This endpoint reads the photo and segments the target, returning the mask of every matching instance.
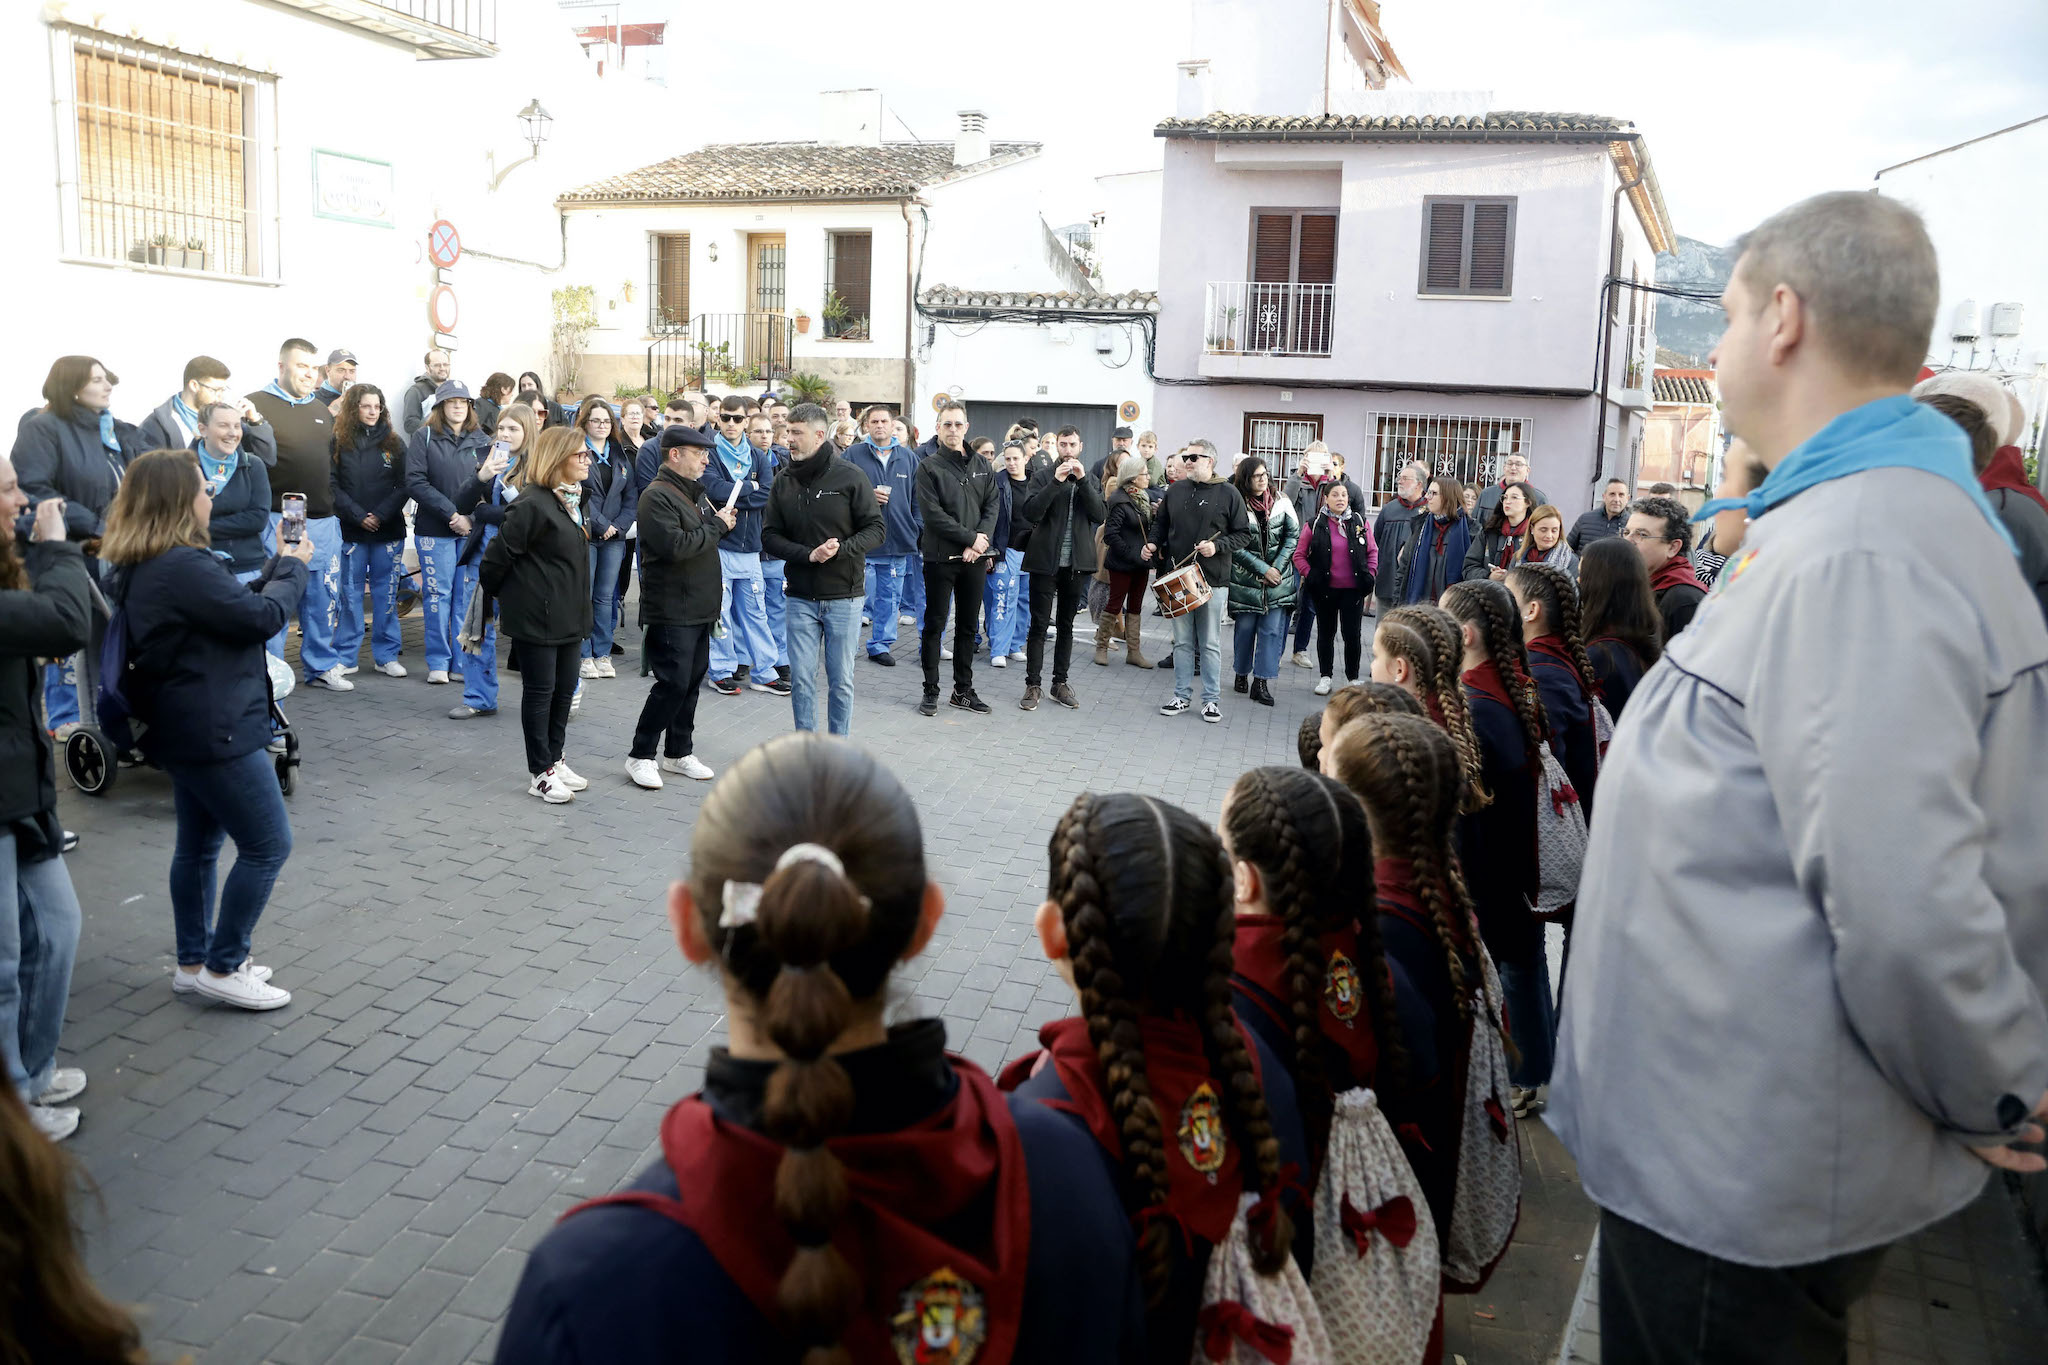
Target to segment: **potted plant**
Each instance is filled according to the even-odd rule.
[[[207,255],[204,238],[194,236],[185,239],[182,255],[182,266],[186,269],[204,271],[207,267]]]
[[[833,290],[827,297],[822,310],[826,324],[825,333],[826,338],[838,338],[846,335],[847,325],[851,315],[849,307],[837,292]]]
[[[796,330],[798,334],[808,334],[811,323],[810,315],[805,310],[797,309],[794,316]]]
[[[822,406],[831,403],[833,395],[832,385],[822,375],[806,372],[797,372],[788,375],[786,382],[790,394],[798,403],[814,403]]]
[[[1236,333],[1236,322],[1241,310],[1235,306],[1227,306],[1223,311],[1226,328],[1221,340],[1221,350],[1232,351],[1237,350]]]
[[[153,236],[150,240],[147,256],[150,265],[162,265],[175,264],[170,259],[170,254],[177,241],[168,233],[160,233]]]

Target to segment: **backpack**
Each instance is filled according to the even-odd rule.
[[[1534,747],[1539,759],[1536,828],[1540,884],[1533,909],[1539,918],[1553,917],[1576,900],[1589,836],[1582,805],[1549,743],[1538,743]]]
[[[1292,1365],[1333,1365],[1337,1360],[1313,1294],[1291,1255],[1281,1272],[1272,1276],[1261,1275],[1253,1265],[1249,1245],[1248,1220],[1260,1196],[1246,1190],[1225,1239],[1213,1248],[1204,1280],[1202,1307],[1198,1312],[1193,1365],[1228,1362],[1232,1365],[1263,1365],[1285,1359]]]
[[[1370,1090],[1360,1087],[1337,1095],[1323,1169],[1314,1200],[1315,1256],[1311,1288],[1338,1361],[1363,1365],[1394,1365],[1421,1360],[1440,1299],[1440,1260],[1433,1216],[1418,1181]]]
[[[146,727],[134,718],[127,691],[135,676],[130,660],[125,601],[111,604],[111,613],[100,646],[95,697],[96,725],[120,753],[134,750],[139,735]]]
[[[1510,1078],[1500,1030],[1504,998],[1490,954],[1481,945],[1477,950],[1484,974],[1475,1004],[1466,1072],[1452,1211],[1442,1251],[1445,1281],[1460,1291],[1471,1292],[1482,1286],[1507,1248],[1518,1218],[1521,1181],[1520,1156],[1513,1115],[1509,1106]]]
[[[1599,761],[1604,765],[1604,759],[1612,739],[1614,731],[1614,722],[1610,713],[1596,694],[1591,703],[1593,725],[1596,741],[1596,750]]]

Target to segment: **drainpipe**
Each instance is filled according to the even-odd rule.
[[[902,409],[907,411],[915,400],[914,377],[915,366],[914,359],[915,293],[916,263],[914,257],[914,230],[909,214],[909,200],[901,200],[899,204],[905,227],[905,246],[906,250],[905,285],[903,384]]]
[[[1619,286],[1612,278],[1601,292],[1596,317],[1596,364],[1599,374],[1599,397],[1593,441],[1594,474],[1590,483],[1595,487],[1602,483],[1605,421],[1608,413],[1611,366],[1608,341],[1615,329],[1606,316],[1609,305],[1608,290]],[[1643,182],[1644,176],[1640,168],[1633,178],[1617,186],[1611,201],[1609,252],[1619,232],[1619,203],[1622,196]],[[1627,477],[1632,491],[1634,486],[1632,469]],[[1622,454],[1618,440],[1617,457]]]

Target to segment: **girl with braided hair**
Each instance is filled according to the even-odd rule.
[[[1421,703],[1427,694],[1436,673],[1436,658],[1426,635],[1413,624],[1401,621],[1385,621],[1375,632],[1370,673],[1373,682],[1398,686]]]
[[[1534,681],[1530,677],[1520,618],[1508,588],[1489,579],[1458,583],[1444,593],[1441,605],[1460,623],[1463,640],[1463,683],[1481,753],[1483,777],[1495,798],[1487,809],[1464,816],[1460,828],[1460,847],[1485,944],[1500,971],[1511,1033],[1521,1060],[1514,1070],[1518,1117],[1540,1108],[1538,1090],[1549,1080],[1555,1019],[1541,926],[1532,909],[1541,889],[1537,837],[1538,747],[1548,742],[1548,728]]]
[[[1532,672],[1551,732],[1551,746],[1567,775],[1590,823],[1601,757],[1595,713],[1598,681],[1581,636],[1578,590],[1567,573],[1546,563],[1524,563],[1511,570],[1507,582],[1520,616]]]
[[[905,1360],[999,1362],[1124,1361],[1142,1351],[1143,1311],[1130,1231],[1112,1182],[1085,1134],[1042,1106],[1007,1102],[988,1075],[945,1052],[944,1026],[935,1018],[886,1027],[882,1019],[894,967],[925,948],[944,909],[944,896],[926,877],[917,812],[901,786],[871,756],[842,740],[800,732],[753,749],[713,787],[694,826],[689,879],[671,886],[668,913],[686,959],[718,969],[726,998],[729,1044],[711,1051],[702,1091],[674,1105],[661,1126],[663,1157],[622,1192],[572,1209],[532,1254],[505,1322],[498,1362],[777,1362],[829,1365]]]
[[[1332,695],[1320,718],[1321,747],[1325,749],[1336,733],[1352,720],[1371,714],[1395,714],[1424,715],[1422,707],[1414,698],[1400,688],[1380,681],[1349,685]],[[1329,776],[1327,763],[1319,770]]]
[[[1232,1012],[1234,897],[1230,865],[1214,831],[1186,811],[1143,795],[1081,795],[1051,835],[1049,897],[1036,911],[1036,930],[1046,955],[1080,998],[1081,1015],[1048,1024],[1039,1032],[1042,1049],[1004,1069],[1004,1086],[1065,1114],[1099,1144],[1138,1236],[1137,1258],[1147,1301],[1147,1358],[1185,1363],[1193,1351],[1211,1252],[1230,1234],[1244,1192],[1262,1196],[1250,1220],[1252,1262],[1260,1276],[1279,1276],[1311,1248],[1305,1199],[1282,1189],[1284,1168],[1309,1168],[1293,1084],[1280,1060],[1243,1029]]]
[[[1400,607],[1382,616],[1382,623],[1405,623],[1423,634],[1428,641],[1434,670],[1423,689],[1422,699],[1425,715],[1447,732],[1460,756],[1465,778],[1463,809],[1468,812],[1481,808],[1491,800],[1491,793],[1484,784],[1480,756],[1461,682],[1462,648],[1460,628],[1457,622],[1433,602]]]

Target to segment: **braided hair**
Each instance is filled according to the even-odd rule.
[[[1388,624],[1406,624],[1420,631],[1429,642],[1435,672],[1428,682],[1428,691],[1443,719],[1442,724],[1459,755],[1465,779],[1460,809],[1467,814],[1489,806],[1492,798],[1483,781],[1482,759],[1461,684],[1462,662],[1462,637],[1455,619],[1434,604],[1417,604],[1397,608],[1381,617],[1381,628]]]
[[[737,989],[757,1012],[759,1028],[784,1055],[769,1079],[762,1114],[764,1134],[785,1147],[776,1174],[772,1204],[797,1248],[776,1289],[777,1324],[808,1365],[846,1365],[843,1334],[862,1308],[862,1277],[832,1242],[849,1202],[845,1170],[826,1142],[846,1130],[854,1108],[853,1082],[828,1049],[867,1010],[877,1011],[892,968],[909,947],[919,922],[927,883],[917,809],[893,776],[865,751],[836,738],[800,732],[772,740],[747,754],[713,788],[694,825],[690,881],[702,932]],[[752,921],[726,927],[733,900],[759,887]]]
[[[1548,727],[1530,667],[1514,597],[1503,584],[1489,580],[1467,580],[1453,585],[1443,596],[1444,607],[1454,618],[1478,631],[1487,655],[1496,663],[1533,758],[1535,748],[1547,740]]]
[[[1442,949],[1461,1021],[1469,1025],[1473,1016],[1465,966],[1466,955],[1479,940],[1474,910],[1453,847],[1463,769],[1454,745],[1440,727],[1418,717],[1369,716],[1350,723],[1332,739],[1331,751],[1335,775],[1364,805],[1379,856],[1408,859],[1414,868],[1414,888]]]
[[[1167,1200],[1166,1132],[1148,1081],[1140,1022],[1146,1016],[1185,1015],[1197,1021],[1209,1069],[1223,1100],[1225,1129],[1242,1147],[1245,1184],[1265,1197],[1276,1196],[1280,1180],[1279,1146],[1246,1042],[1235,1021],[1230,978],[1234,964],[1235,900],[1231,866],[1214,831],[1186,811],[1146,796],[1083,794],[1068,808],[1051,837],[1049,898],[1059,906],[1083,1012],[1120,1137],[1127,1210],[1135,1217]],[[1149,1219],[1140,1226],[1138,1261],[1149,1301],[1158,1303],[1172,1271],[1173,1233],[1165,1219]],[[1275,1198],[1271,1220],[1253,1220],[1252,1258],[1261,1274],[1276,1274],[1289,1262],[1293,1232],[1291,1220]]]
[[[1357,935],[1359,977],[1367,1000],[1379,1056],[1379,1073],[1370,1081],[1376,1088],[1397,1087],[1407,1074],[1407,1057],[1400,1040],[1391,979],[1379,938],[1376,916],[1355,913],[1356,888],[1372,884],[1373,847],[1363,807],[1348,789],[1329,778],[1283,767],[1261,767],[1241,776],[1228,795],[1223,825],[1230,855],[1259,869],[1265,880],[1267,906],[1284,924],[1281,941],[1286,958],[1285,1002],[1291,1014],[1297,1091],[1303,1098],[1312,1152],[1324,1149],[1335,1097],[1324,1062],[1324,1041],[1319,1013],[1324,997],[1328,965],[1318,941],[1322,935],[1352,927]]]
[[[1323,713],[1319,710],[1304,717],[1297,730],[1297,756],[1302,768],[1312,772],[1319,771],[1322,744],[1321,731]],[[0,545],[0,563],[4,563],[5,556],[10,547]]]
[[[1409,693],[1395,685],[1375,682],[1349,684],[1331,695],[1324,713],[1329,732],[1333,734],[1352,720],[1368,714],[1392,714],[1423,715],[1421,704]]]
[[[1405,621],[1382,621],[1374,634],[1374,653],[1384,652],[1390,660],[1406,662],[1410,668],[1416,692],[1426,691],[1431,687],[1437,671],[1435,655],[1427,637],[1416,625]]]
[[[1597,693],[1597,679],[1583,641],[1577,588],[1568,574],[1547,563],[1522,563],[1509,572],[1508,585],[1518,604],[1536,602],[1541,608],[1543,623],[1563,642],[1583,689],[1589,697]]]

